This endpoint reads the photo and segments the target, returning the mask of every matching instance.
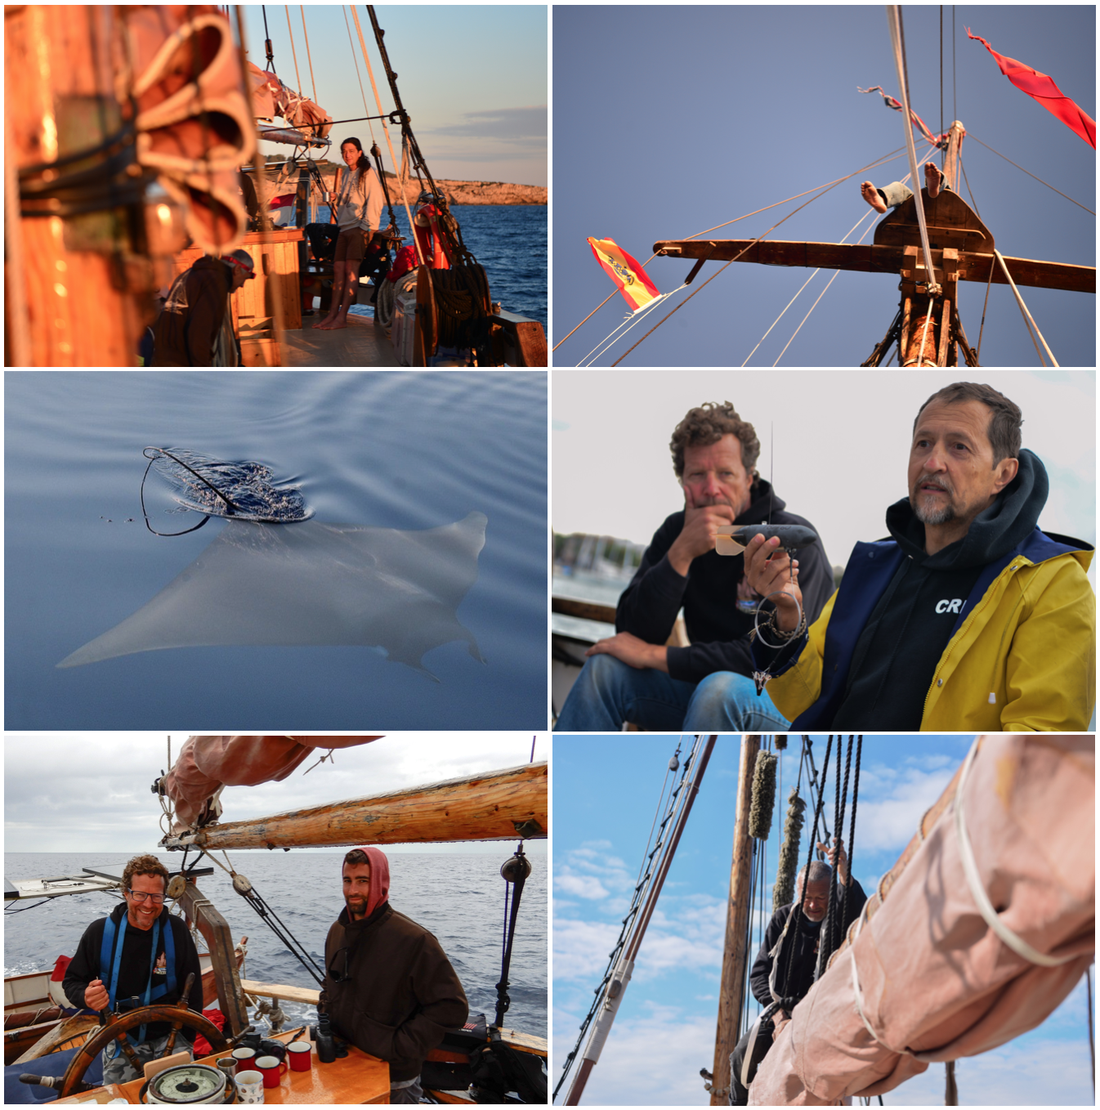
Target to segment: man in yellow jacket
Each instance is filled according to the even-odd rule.
[[[1043,533],[1036,525],[1050,486],[1039,457],[1021,447],[1021,412],[1014,403],[987,385],[955,382],[928,398],[915,420],[908,472],[909,496],[886,510],[892,540],[856,544],[840,586],[808,632],[803,621],[796,563],[777,550],[778,541],[754,537],[745,553],[746,574],[752,587],[775,602],[773,625],[754,645],[754,661],[772,699],[796,731],[817,728],[887,731],[1081,731],[1088,728],[1095,703],[1095,596],[1086,576],[1094,549],[1078,540]]]

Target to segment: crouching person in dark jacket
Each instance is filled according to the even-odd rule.
[[[816,860],[799,873],[794,903],[777,909],[768,925],[764,941],[750,971],[750,982],[753,995],[765,1008],[784,999],[785,1005],[753,1026],[741,1039],[730,1056],[730,1105],[748,1105],[748,1084],[780,1030],[790,1019],[790,1009],[804,998],[814,983],[822,924],[828,912],[832,867]],[[837,838],[835,847],[827,849],[827,856],[837,868],[837,891],[840,920],[849,923],[859,915],[867,900],[861,885],[850,878],[842,840]]]
[[[422,1065],[429,1052],[440,1044],[447,1030],[464,1025],[468,1012],[467,1000],[458,977],[434,935],[389,905],[389,867],[387,857],[375,846],[349,851],[342,867],[345,907],[330,929],[325,945],[326,973],[318,1009],[328,1015],[334,1032],[365,1052],[390,1063],[391,1103],[417,1103],[422,1092],[419,1081]]]

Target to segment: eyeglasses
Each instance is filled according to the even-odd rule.
[[[138,903],[143,903],[149,898],[153,905],[163,905],[167,897],[162,894],[155,894],[135,891],[130,888],[125,888],[127,893]]]
[[[328,968],[328,973],[334,983],[341,983],[345,981],[349,978],[348,971],[348,956],[349,948],[345,947],[338,950],[334,956],[332,963]],[[342,970],[338,970],[336,965],[342,962]]]

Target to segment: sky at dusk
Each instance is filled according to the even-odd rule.
[[[465,180],[486,180],[535,185],[547,185],[547,8],[543,5],[409,5],[375,8],[403,103],[410,116],[413,130],[433,176]],[[353,16],[341,6],[307,4],[303,32],[302,5],[288,6],[294,46],[288,27],[287,5],[265,6],[276,71],[285,84],[316,101],[336,120],[378,115]],[[353,135],[368,149],[373,136],[382,151],[385,169],[393,169],[379,121],[335,125],[329,159],[339,163],[339,143]],[[243,7],[249,61],[266,68],[263,6]],[[365,7],[357,10],[383,108],[388,114],[394,107]],[[288,153],[291,148],[264,142],[262,153]],[[399,128],[389,126],[398,160],[401,156]]]
[[[900,94],[883,6],[559,5],[554,8],[553,345],[557,343],[612,291],[613,286],[594,258],[585,237],[610,238],[644,264],[657,240],[762,235],[807,197],[712,231],[716,226],[854,173],[767,236],[775,240],[838,242],[866,215],[848,242],[870,242],[878,216],[860,199],[859,183],[868,177],[880,186],[908,174],[902,113],[888,110],[879,94],[861,95],[856,86]],[[1095,112],[1095,10],[1094,6],[943,6],[943,131],[957,118],[965,125],[962,197],[980,214],[1002,255],[1094,266],[1095,226],[1095,210],[1095,150],[1030,97],[1011,85],[983,44],[967,39],[967,26],[999,52],[1047,75],[1090,116]],[[887,274],[821,271],[753,355],[753,349],[813,271],[734,263],[623,360],[625,366],[859,366],[884,336],[898,308],[897,280]],[[993,286],[982,332],[984,285],[963,281],[959,293],[961,320],[983,366],[1042,366],[1008,286]],[[1092,294],[1023,288],[1022,296],[1061,367],[1095,366],[1095,298]],[[934,133],[941,130],[940,5],[903,7],[911,106]],[[574,367],[622,323],[628,305],[617,295],[554,353],[555,366]],[[595,362],[607,367],[720,268],[714,262]],[[657,257],[645,269],[662,294],[676,289],[691,270],[692,261]],[[836,279],[784,354],[783,349],[832,276]],[[1010,159],[1073,199],[1068,200],[1004,160]],[[858,171],[895,150],[900,155],[884,167]]]

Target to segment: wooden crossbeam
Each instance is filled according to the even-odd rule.
[[[765,241],[755,243],[750,239],[733,240],[703,240],[659,241],[654,244],[654,252],[663,256],[695,260],[709,255],[713,261],[741,261],[768,265],[853,270],[866,272],[899,273],[904,261],[904,248],[900,246],[878,245],[857,245],[813,242]],[[1016,285],[1096,293],[1095,267],[1083,266],[1018,258],[1005,258],[1006,263]],[[996,266],[992,255],[963,250],[958,250],[958,280],[986,283],[993,268],[992,283],[1007,284],[1003,272]],[[943,250],[932,250],[933,263],[939,275],[943,260]]]

